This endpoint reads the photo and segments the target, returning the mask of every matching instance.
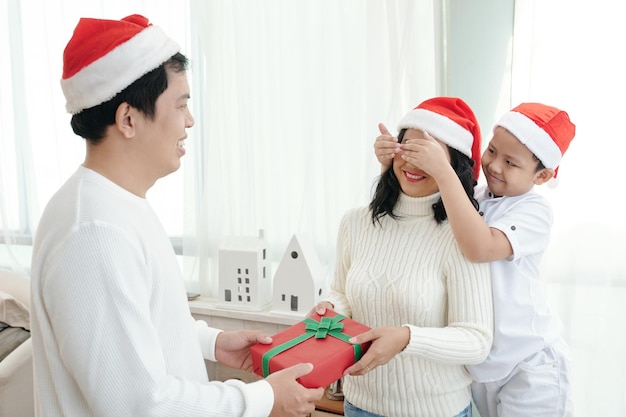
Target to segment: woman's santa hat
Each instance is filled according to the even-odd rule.
[[[496,125],[504,128],[512,134],[538,158],[546,168],[557,170],[563,155],[568,148],[575,135],[575,125],[571,122],[567,113],[557,108],[539,103],[522,103],[503,116]]]
[[[149,23],[148,18],[135,14],[119,20],[108,20],[88,18],[81,18],[78,23],[71,38],[64,51],[63,60],[63,71],[61,86],[66,99],[66,108],[69,113],[74,114],[108,101],[138,79],[161,65],[180,50],[180,46],[163,32],[160,28]]]
[[[398,125],[398,130],[411,128],[424,131],[449,146],[469,157],[474,161],[473,170],[474,179],[478,179],[481,167],[481,136],[479,124],[472,110],[462,99],[454,97],[436,97],[423,102],[405,115]]]

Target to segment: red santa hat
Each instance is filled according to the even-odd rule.
[[[64,51],[63,58],[63,71],[61,86],[66,99],[66,108],[69,113],[74,114],[108,101],[139,78],[161,65],[181,49],[179,45],[165,34],[160,28],[149,23],[148,18],[135,14],[119,20],[108,20],[89,18],[81,18],[78,23],[71,38]]]
[[[478,179],[481,167],[481,136],[479,124],[471,108],[462,99],[454,97],[436,97],[423,102],[405,115],[398,125],[398,130],[410,128],[426,131],[432,136],[474,160],[473,173],[474,178]]]
[[[567,113],[557,108],[538,103],[522,103],[504,115],[496,125],[505,128],[530,150],[543,164],[546,168],[557,169],[563,155],[568,148],[575,135],[575,125],[571,122]]]

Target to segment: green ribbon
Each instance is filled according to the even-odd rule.
[[[340,322],[346,317],[341,315],[337,315],[333,317],[322,317],[319,322],[307,317],[303,321],[305,324],[305,333],[267,351],[262,357],[262,368],[263,374],[266,378],[270,374],[269,369],[270,360],[275,356],[313,337],[321,339],[331,336],[348,343],[351,336],[341,332],[345,324]],[[363,354],[361,344],[353,344],[355,362],[359,360]]]

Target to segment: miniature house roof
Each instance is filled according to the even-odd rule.
[[[300,234],[294,234],[284,254],[274,277],[273,286],[273,314],[301,314],[312,309],[322,294],[325,275],[325,270],[318,258],[313,242],[304,235]]]
[[[324,269],[320,262],[314,245],[311,239],[304,235],[300,234],[294,234],[286,250],[282,260],[276,273],[276,277],[280,278],[281,273],[280,270],[282,265],[286,265],[286,261],[290,258],[292,252],[298,252],[298,261],[310,274],[310,276],[316,280],[324,276]]]

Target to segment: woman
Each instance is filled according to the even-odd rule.
[[[382,174],[369,207],[353,209],[343,216],[338,235],[336,271],[328,297],[315,308],[320,315],[329,307],[373,329],[350,340],[355,343],[373,342],[365,355],[346,371],[343,383],[345,416],[435,417],[471,416],[470,376],[464,365],[481,363],[488,354],[492,341],[493,312],[488,264],[471,264],[463,256],[454,240],[440,196],[437,183],[419,168],[404,161],[401,152],[396,151],[391,168]],[[480,162],[480,130],[474,115],[468,105],[458,98],[439,97],[423,102],[405,116],[399,124],[398,142],[423,136],[425,131],[438,140],[471,200]],[[382,137],[387,136],[385,127],[380,125]]]

